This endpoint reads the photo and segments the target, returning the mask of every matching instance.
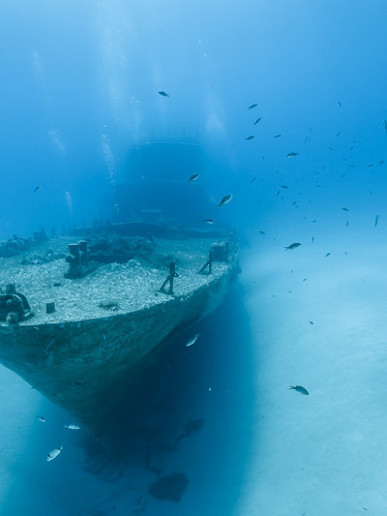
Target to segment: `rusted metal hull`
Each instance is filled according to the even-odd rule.
[[[132,385],[130,395],[135,397],[136,379],[140,373],[144,359],[170,335],[194,323],[214,310],[222,300],[232,279],[235,275],[236,267],[231,265],[222,275],[214,277],[205,284],[183,296],[177,297],[166,297],[165,301],[140,310],[124,314],[111,315],[103,318],[63,323],[34,325],[32,320],[29,324],[0,327],[0,362],[20,376],[54,403],[62,407],[79,421],[91,427],[96,426],[103,417],[107,407],[112,401],[112,394],[120,384]]]

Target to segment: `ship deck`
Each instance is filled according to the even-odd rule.
[[[145,261],[136,258],[122,264],[118,263],[100,264],[95,271],[80,279],[68,279],[63,276],[69,268],[63,257],[44,263],[34,263],[20,264],[28,256],[28,262],[34,261],[32,255],[44,255],[50,249],[53,253],[67,255],[68,244],[74,241],[74,237],[62,237],[42,243],[35,248],[10,258],[0,258],[0,276],[2,284],[15,283],[17,291],[25,295],[35,316],[19,324],[23,326],[35,326],[48,323],[57,324],[109,317],[141,310],[170,300],[171,296],[158,291],[168,274],[168,268],[159,268]],[[197,273],[207,260],[210,246],[216,240],[212,238],[199,238],[186,240],[155,239],[157,252],[173,257],[176,262],[176,271],[179,275],[174,282],[174,297],[183,297],[194,290],[209,283],[229,270],[233,265],[221,262],[214,262],[212,276]],[[50,315],[46,313],[46,302],[55,302],[56,311]]]

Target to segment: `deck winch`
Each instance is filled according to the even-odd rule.
[[[10,324],[14,324],[30,318],[34,315],[30,310],[30,306],[25,296],[19,292],[16,292],[15,284],[8,284],[5,288],[5,293],[0,294],[0,321],[4,321]]]

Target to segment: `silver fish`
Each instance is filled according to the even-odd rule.
[[[186,346],[187,347],[189,347],[193,345],[197,340],[199,336],[199,334],[197,334],[195,335],[187,341]]]
[[[43,416],[37,416],[37,418],[39,421],[43,423],[47,422],[47,419]]]
[[[227,194],[229,195],[224,196],[220,202],[216,207],[220,207],[230,202],[232,198],[232,194]]]
[[[53,449],[49,454],[48,452],[47,458],[47,462],[54,460],[61,452],[63,448],[61,445],[59,448]]]
[[[78,430],[80,429],[80,425],[76,424],[70,424],[66,425],[65,423],[64,427],[70,430]]]
[[[302,386],[297,385],[295,386],[290,386],[290,389],[294,389],[295,390],[301,394],[305,395],[309,395],[309,393],[306,388]]]
[[[204,222],[211,225],[214,224],[214,220],[210,218],[206,219],[204,219],[203,222]]]

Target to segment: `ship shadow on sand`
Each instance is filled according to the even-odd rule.
[[[138,373],[135,381],[123,382],[116,386],[116,392],[109,393],[110,399],[97,426],[98,440],[87,436],[84,443],[87,457],[84,468],[88,472],[115,481],[126,476],[126,471],[143,471],[142,477],[147,480],[148,494],[155,499],[178,502],[188,496],[184,491],[195,482],[194,492],[203,492],[202,502],[197,501],[199,511],[205,498],[216,497],[217,512],[230,515],[244,481],[253,430],[253,410],[254,402],[252,353],[248,319],[243,304],[243,293],[239,284],[234,284],[224,302],[211,316],[167,339],[146,359]],[[200,335],[192,347],[185,345],[196,334]]]

